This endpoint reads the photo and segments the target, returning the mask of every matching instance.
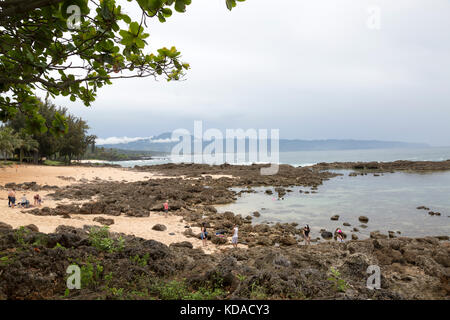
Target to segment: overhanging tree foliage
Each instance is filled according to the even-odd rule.
[[[19,110],[29,117],[28,126],[43,133],[49,129],[56,133],[65,132],[65,118],[57,115],[51,126],[47,124],[44,117],[38,113],[39,108],[35,93],[40,88],[52,97],[60,95],[67,96],[73,101],[80,99],[87,107],[94,101],[98,88],[111,83],[113,79],[140,77],[163,77],[169,81],[181,79],[190,65],[180,60],[181,54],[175,47],[158,49],[153,53],[146,52],[148,35],[144,30],[148,18],[156,18],[163,23],[174,11],[184,12],[192,0],[0,0],[0,120],[5,121],[14,117]],[[131,5],[126,2],[132,2],[140,6],[141,14],[134,22],[124,11],[121,5]],[[236,2],[245,0],[225,0],[229,10],[236,6]],[[80,21],[76,24],[78,16]]]

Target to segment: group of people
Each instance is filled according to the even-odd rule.
[[[203,246],[207,246],[207,242],[208,234],[205,221],[202,223],[201,232],[201,239],[203,243]],[[303,236],[306,244],[309,245],[311,240],[310,235],[311,230],[308,224],[302,229]],[[237,248],[238,242],[238,234],[239,228],[237,224],[233,225],[233,229],[232,244],[234,248]],[[344,240],[343,231],[339,228],[337,228],[335,232],[336,238],[339,242],[343,242]]]
[[[205,221],[202,224],[200,237],[203,243],[203,246],[207,246],[207,242],[208,234]],[[237,224],[234,224],[233,229],[232,244],[234,248],[237,248],[238,244],[238,236],[239,228]]]
[[[207,230],[206,224],[204,221],[202,224],[201,231],[201,235],[200,235],[203,245],[203,246],[207,246],[208,233]],[[232,242],[233,247],[237,248],[238,242],[238,226],[236,223],[233,227],[233,231]],[[168,216],[169,206],[169,202],[170,201],[166,200],[163,205],[164,216],[166,217]]]
[[[16,192],[14,188],[8,192],[8,206],[12,208],[15,208],[16,204]],[[28,208],[30,207],[30,203],[28,199],[27,198],[25,193],[23,193],[23,195],[19,202],[17,204],[18,207],[23,208]],[[34,206],[40,206],[42,203],[42,199],[40,195],[39,194],[35,194],[33,198],[34,200]]]
[[[306,225],[302,230],[303,236],[305,240],[306,244],[310,245],[310,229],[309,225]],[[336,240],[340,242],[343,242],[344,240],[344,236],[343,231],[339,228],[338,227],[335,231]]]
[[[206,224],[204,221],[202,224],[200,237],[204,246],[208,246],[207,245],[208,234]],[[307,245],[310,245],[311,239],[310,234],[311,230],[308,224],[302,228],[302,232],[304,240]],[[235,249],[238,245],[238,236],[239,228],[237,224],[234,224],[233,229],[232,244]],[[344,241],[344,237],[343,232],[340,228],[337,228],[334,233],[337,241],[342,242]],[[169,209],[168,199],[163,205],[163,207],[165,216],[167,217]]]

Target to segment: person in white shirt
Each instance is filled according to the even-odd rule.
[[[25,195],[24,193],[21,199],[21,202],[19,203],[21,206],[22,207],[28,208],[30,203],[29,202],[26,197],[26,193]]]
[[[235,223],[233,230],[234,230],[234,233],[232,237],[232,243],[234,248],[237,248],[238,240],[238,227]]]

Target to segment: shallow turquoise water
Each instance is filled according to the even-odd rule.
[[[223,206],[217,206],[219,212],[229,211],[246,216],[257,210],[261,213],[261,217],[252,219],[258,224],[265,221],[274,222],[296,222],[301,225],[309,224],[312,230],[312,238],[320,236],[319,230],[323,228],[333,232],[339,225],[348,235],[354,227],[358,227],[360,231],[355,234],[360,238],[368,237],[371,231],[378,230],[386,234],[390,231],[400,231],[403,236],[417,237],[431,235],[450,235],[450,171],[421,174],[396,172],[376,177],[371,174],[353,177],[348,176],[349,171],[339,171],[345,175],[324,182],[318,189],[316,194],[309,194],[299,193],[299,190],[310,191],[306,187],[291,187],[292,192],[288,192],[281,201],[277,199],[277,194],[268,195],[263,192],[268,188],[254,188],[258,193],[244,193],[235,203]],[[360,228],[358,218],[362,215],[367,216],[369,220],[367,229]],[[429,207],[431,211],[440,212],[441,216],[428,216],[428,211],[415,209],[422,205]],[[340,215],[339,221],[331,221],[330,217],[336,214]],[[343,227],[344,222],[350,223],[352,227]]]

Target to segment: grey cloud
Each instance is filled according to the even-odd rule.
[[[359,0],[301,0],[284,1],[276,6],[269,0],[247,0],[230,13],[224,8],[223,1],[193,1],[186,14],[176,14],[164,24],[153,21],[149,24],[150,44],[152,48],[175,45],[192,67],[185,82],[173,83],[143,79],[121,80],[101,90],[93,107],[88,109],[76,103],[71,103],[64,99],[57,99],[57,103],[67,105],[72,112],[87,119],[92,127],[92,132],[100,137],[149,136],[179,128],[192,128],[194,120],[204,120],[206,127],[229,128],[279,128],[281,137],[302,139],[329,138],[375,139],[425,142],[436,145],[450,145],[450,96],[447,90],[450,83],[450,44],[448,37],[450,30],[450,3],[446,0]],[[377,31],[366,28],[367,8],[377,4],[381,9],[381,29]]]

